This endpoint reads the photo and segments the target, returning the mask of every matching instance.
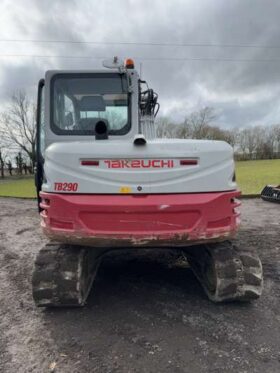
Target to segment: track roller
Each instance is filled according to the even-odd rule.
[[[247,250],[241,250],[230,242],[227,241],[222,243],[202,245],[190,248],[185,252],[192,270],[203,287],[209,299],[215,302],[240,301],[250,301],[261,296],[263,285],[263,278],[262,265],[258,256],[255,252]]]
[[[53,243],[49,243],[42,248],[37,255],[35,262],[32,279],[33,293],[33,297],[36,305],[40,307],[50,307],[83,306],[86,301],[98,268],[101,259],[101,255],[100,251],[80,246],[75,246]]]

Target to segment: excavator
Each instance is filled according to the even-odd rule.
[[[155,118],[159,110],[158,94],[139,76],[132,59],[120,60],[116,57],[103,62],[103,70],[49,70],[38,84],[36,167],[35,179],[42,230],[49,240],[39,251],[35,260],[32,278],[33,296],[36,305],[42,307],[84,306],[103,256],[110,251],[121,249],[131,250],[137,248],[181,250],[209,299],[215,302],[240,301],[252,301],[262,294],[263,280],[262,264],[256,252],[236,244],[235,238],[240,222],[240,194],[236,182],[232,147],[227,142],[190,139],[174,139],[156,138]]]

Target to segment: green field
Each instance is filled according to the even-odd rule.
[[[243,161],[236,163],[236,175],[238,184],[244,195],[251,194],[259,194],[264,186],[267,184],[280,184],[280,159],[278,160]],[[25,178],[13,180],[9,179],[0,180],[0,196],[22,197],[35,198],[36,196],[34,183],[34,179],[30,177]]]
[[[265,185],[269,184],[273,184],[280,185],[280,158],[275,160],[268,160],[248,161],[236,162],[236,172],[237,182],[243,194],[243,195],[252,194],[259,194]]]
[[[0,196],[22,197],[29,198],[35,198],[36,196],[36,192],[34,182],[34,177],[23,177],[19,179],[3,179],[5,180],[0,179]]]

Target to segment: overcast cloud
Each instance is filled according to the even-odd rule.
[[[18,43],[0,42],[0,105],[4,105],[7,98],[15,89],[25,89],[35,98],[37,81],[44,75],[45,70],[56,68],[100,68],[102,60],[97,59],[33,58],[27,57],[5,58],[1,56],[9,54],[48,55],[107,57],[117,55],[123,57],[134,57],[138,68],[141,61],[143,65],[143,76],[160,95],[161,115],[167,115],[179,120],[192,111],[207,105],[214,107],[218,116],[217,122],[225,127],[280,123],[280,30],[279,24],[280,8],[280,0],[177,0],[140,0],[97,0],[2,0],[0,4],[0,39],[75,40],[107,42],[193,43],[279,46],[271,49],[253,48],[167,47],[151,46],[35,43]],[[218,59],[215,61],[149,61],[145,57],[203,58]],[[258,62],[223,61],[223,59],[254,60],[276,59],[276,61]]]

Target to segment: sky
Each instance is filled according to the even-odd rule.
[[[131,57],[135,59],[137,69],[142,63],[142,76],[158,94],[161,106],[160,115],[169,117],[175,121],[180,121],[192,112],[207,106],[213,107],[216,114],[216,123],[226,128],[274,124],[280,122],[280,0],[114,0],[0,0],[0,110],[4,107],[12,93],[17,90],[25,90],[35,100],[37,83],[47,69],[89,69],[102,68],[102,58],[117,56],[121,58]],[[60,41],[72,41],[85,43],[64,43]],[[75,58],[62,58],[69,55]]]

